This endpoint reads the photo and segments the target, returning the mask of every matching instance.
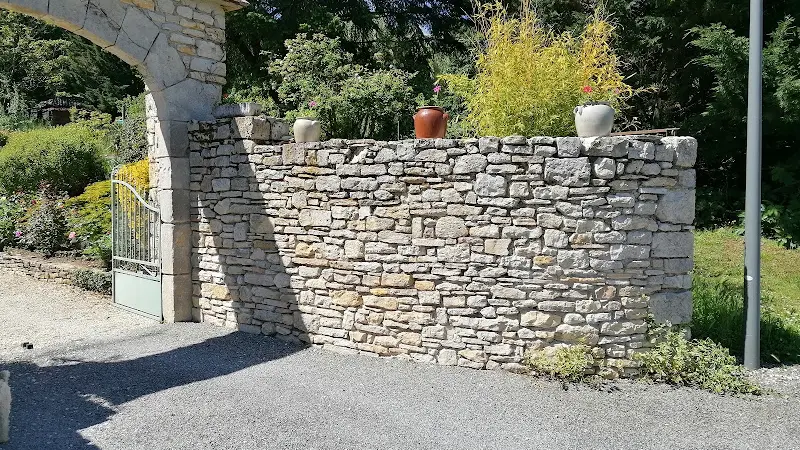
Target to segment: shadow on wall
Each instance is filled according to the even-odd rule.
[[[282,145],[259,145],[259,152],[254,152],[255,138],[262,142],[281,141],[270,134],[285,132],[279,126],[261,119],[243,118],[244,120],[233,119],[228,127],[225,121],[196,124],[193,142],[224,142],[212,148],[214,159],[192,152],[191,171],[193,214],[193,315],[195,320],[255,334],[263,334],[294,343],[311,343],[309,332],[316,332],[324,320],[340,322],[329,326],[341,329],[341,318],[309,318],[300,313],[301,297],[315,286],[293,286],[292,274],[298,274],[305,278],[319,278],[328,261],[297,252],[304,247],[303,242],[319,242],[324,233],[297,227],[288,221],[286,210],[313,202],[299,186],[292,186],[300,192],[290,193],[282,170],[256,171],[259,165],[273,167],[281,165]],[[309,173],[305,180],[313,186],[315,177]],[[281,233],[275,234],[275,227],[280,227]]]
[[[62,365],[42,367],[29,363],[4,364],[3,369],[11,370],[13,397],[11,424],[11,442],[0,447],[6,450],[83,449],[98,448],[81,436],[80,431],[108,420],[116,413],[116,407],[144,396],[172,388],[231,374],[297,352],[300,347],[240,333],[232,333],[188,346],[131,360],[108,362],[64,361]]]

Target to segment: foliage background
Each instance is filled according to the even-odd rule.
[[[477,38],[472,18],[472,0],[349,0],[332,2],[313,0],[253,0],[249,7],[228,15],[228,98],[263,102],[271,115],[301,114],[301,100],[288,94],[286,74],[274,69],[294,48],[285,41],[301,37],[308,42],[324,43],[320,35],[338,42],[325,53],[345,58],[342,63],[372,76],[360,79],[332,70],[324,88],[312,95],[325,101],[316,113],[329,116],[331,136],[397,137],[411,134],[411,112],[417,103],[436,103],[446,107],[453,118],[449,131],[451,138],[471,134],[464,125],[465,108],[453,95],[432,96],[431,89],[439,74],[452,72],[474,77],[475,55],[470,52]],[[621,112],[618,122],[622,129],[681,127],[681,133],[699,138],[698,183],[698,225],[707,228],[738,223],[744,197],[745,124],[748,0],[603,0],[618,30],[612,45],[619,56],[626,84],[650,89],[629,100],[629,107]],[[58,96],[75,96],[90,108],[119,116],[123,99],[141,94],[143,83],[131,68],[77,36],[22,15],[0,10],[0,129],[15,130],[36,126],[25,114],[37,103]],[[800,1],[776,0],[764,4],[765,46],[764,101],[764,224],[767,235],[792,248],[800,239],[800,163],[793,156],[800,139],[797,129],[800,100],[800,43],[796,27],[800,12]],[[556,32],[581,30],[599,2],[594,0],[532,0],[540,19]],[[132,121],[112,139],[123,161],[136,161],[142,156],[141,126]],[[399,123],[365,123],[353,119],[371,108],[400,117]],[[512,11],[519,10],[519,0],[502,1]]]

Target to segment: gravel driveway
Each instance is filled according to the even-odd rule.
[[[112,308],[103,297],[94,297],[74,289],[3,274],[0,291],[0,367],[12,369],[13,407],[12,442],[0,449],[231,449],[254,448],[296,449],[571,448],[577,449],[774,448],[800,448],[800,402],[795,371],[761,372],[785,393],[758,398],[730,398],[692,390],[619,382],[614,392],[603,392],[584,387],[571,387],[565,391],[560,385],[519,375],[417,364],[403,361],[344,355],[315,349],[302,349],[273,340],[198,324],[161,325]],[[21,350],[21,341],[33,341],[35,350]]]

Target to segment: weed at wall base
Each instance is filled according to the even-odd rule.
[[[641,363],[643,378],[656,382],[698,388],[721,394],[750,394],[759,395],[763,392],[757,384],[750,380],[745,370],[730,353],[727,349],[709,339],[700,339],[688,340],[682,331],[670,330],[657,338],[657,344],[650,351],[637,354],[633,358]]]
[[[528,353],[525,362],[536,375],[545,376],[564,381],[573,382],[577,382],[583,380],[586,376],[586,370],[592,366],[593,359],[590,353],[590,347],[583,345],[575,345],[573,346],[550,347],[539,350],[534,350]]]

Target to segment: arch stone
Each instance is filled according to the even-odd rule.
[[[162,257],[164,318],[167,322],[192,320],[191,262],[190,258],[192,233],[189,214],[189,159],[188,123],[192,120],[211,120],[214,105],[219,102],[226,79],[225,48],[225,12],[238,9],[249,4],[243,0],[0,0],[0,7],[32,16],[82,36],[136,68],[143,76],[147,90],[148,153],[151,165],[151,184],[157,197],[161,213]]]

